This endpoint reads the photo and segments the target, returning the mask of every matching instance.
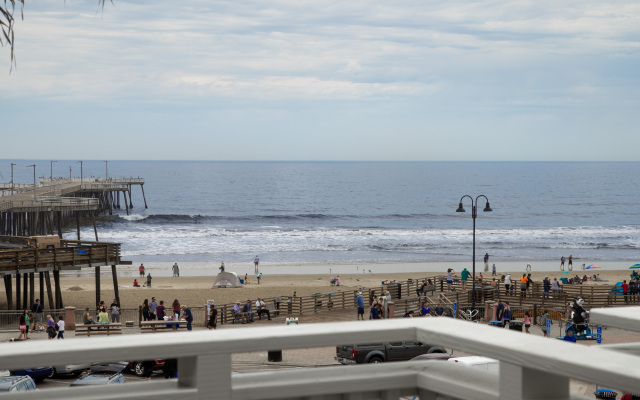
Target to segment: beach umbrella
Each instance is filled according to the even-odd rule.
[[[587,267],[585,268],[588,269],[601,268],[600,266],[596,265],[590,265]]]
[[[636,264],[632,266],[628,269],[640,269],[640,264]]]

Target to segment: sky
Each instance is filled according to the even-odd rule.
[[[640,161],[640,3],[625,1],[433,1],[425,0],[279,1],[138,1],[116,0],[100,10],[96,0],[34,0],[24,5],[24,18],[15,25],[16,65],[11,72],[9,48],[0,48],[0,159],[265,160],[345,160]]]

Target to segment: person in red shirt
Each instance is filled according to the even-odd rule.
[[[625,299],[625,303],[627,300],[628,289],[628,285],[626,281],[627,280],[624,280],[622,286],[623,294]]]

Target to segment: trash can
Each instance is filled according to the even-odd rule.
[[[509,324],[509,330],[514,330],[522,332],[523,330],[523,322],[521,321],[511,321]]]
[[[273,362],[281,362],[282,360],[282,350],[277,350],[275,351],[268,351],[268,361]]]

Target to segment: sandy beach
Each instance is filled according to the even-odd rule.
[[[217,305],[265,297],[292,296],[295,291],[297,296],[305,296],[315,293],[334,293],[372,287],[379,287],[383,280],[398,280],[416,279],[445,273],[448,265],[459,274],[462,269],[462,263],[432,263],[342,264],[272,266],[268,265],[259,266],[264,275],[259,286],[256,281],[252,265],[227,265],[227,271],[235,271],[241,278],[248,272],[249,283],[241,288],[212,288],[218,265],[205,264],[193,269],[188,265],[181,265],[181,276],[177,278],[170,277],[170,263],[145,263],[146,268],[154,276],[151,288],[143,287],[136,288],[132,286],[134,278],[139,278],[138,265],[134,262],[134,266],[118,266],[119,290],[122,308],[137,308],[145,299],[153,297],[170,303],[177,298],[181,303],[194,307],[204,306],[208,300],[214,300]],[[86,272],[64,272],[62,280],[63,297],[65,305],[79,308],[93,307],[95,302],[95,279],[93,274]],[[583,271],[578,268],[570,273],[562,273],[554,262],[555,271],[545,271],[543,267],[552,267],[543,263],[536,263],[532,272],[533,281],[541,281],[546,275],[557,278],[599,273],[605,282],[587,281],[585,285],[611,285],[630,277],[629,263],[615,263],[621,269],[611,270],[612,262],[600,269]],[[110,268],[103,268],[101,275],[101,298],[109,304],[114,297]],[[332,287],[329,282],[330,277],[340,275],[341,287]],[[510,271],[513,278],[518,278],[525,272],[524,266]],[[6,306],[6,297],[1,295],[0,306]],[[476,264],[478,277],[483,266]],[[327,273],[312,273],[315,269]],[[490,273],[483,273],[485,278],[490,277]],[[498,270],[498,275],[508,272]],[[295,271],[299,273],[276,273]],[[342,273],[349,270],[356,273]],[[36,294],[39,287],[36,282]]]

